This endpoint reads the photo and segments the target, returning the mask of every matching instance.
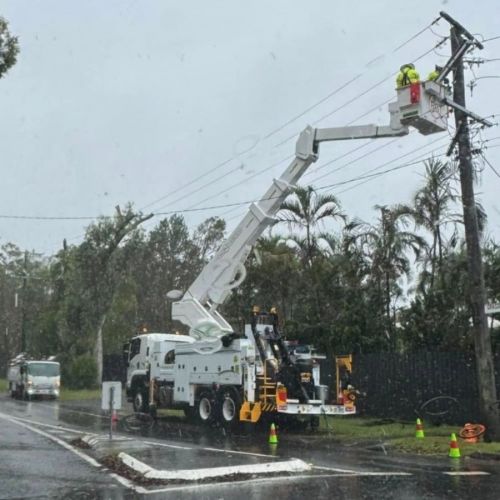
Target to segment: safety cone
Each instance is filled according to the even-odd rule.
[[[451,436],[449,453],[449,457],[452,458],[460,458],[461,456],[460,451],[455,433],[452,433]]]
[[[270,428],[269,443],[270,444],[278,444],[278,439],[276,431],[275,425],[276,424],[272,423]]]
[[[416,425],[416,432],[415,437],[418,439],[422,439],[425,437],[424,432],[423,426],[422,422],[420,418],[417,418]]]
[[[111,422],[113,423],[117,423],[119,419],[117,413],[115,409],[113,409],[111,418]]]

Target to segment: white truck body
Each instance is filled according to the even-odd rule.
[[[59,363],[54,361],[17,359],[11,362],[8,368],[8,372],[7,376],[9,387],[9,392],[12,397],[21,397],[26,399],[30,399],[37,396],[45,396],[55,398],[59,398],[60,392],[60,367]]]

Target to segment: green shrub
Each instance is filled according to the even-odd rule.
[[[96,387],[97,367],[95,359],[89,355],[82,355],[75,358],[68,363],[65,363],[66,368],[63,370],[62,385],[69,388],[78,389],[88,389]]]

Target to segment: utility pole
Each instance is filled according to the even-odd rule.
[[[21,308],[22,306],[21,313],[21,352],[26,352],[27,347],[26,334],[26,301],[27,279],[27,275],[28,253],[26,250],[24,255],[23,276],[22,291]]]
[[[481,253],[480,238],[474,190],[474,168],[473,164],[468,121],[471,113],[466,112],[464,71],[463,56],[468,46],[475,45],[479,48],[483,48],[465,28],[445,13],[441,11],[441,16],[451,24],[450,36],[452,55],[449,62],[453,61],[453,101],[460,106],[454,108],[456,128],[456,134],[453,144],[458,144],[458,155],[465,234],[467,253],[470,296],[470,301],[472,312],[476,366],[480,411],[481,417],[487,428],[489,438],[500,441],[500,422],[498,412],[494,365],[491,342],[491,336],[488,327],[485,305],[486,299],[484,277]]]

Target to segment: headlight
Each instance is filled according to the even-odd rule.
[[[33,385],[33,381],[32,380],[28,380],[27,383],[28,387],[31,387]]]
[[[58,379],[56,382],[55,380],[54,387],[58,389],[59,387],[60,389],[60,382]]]

